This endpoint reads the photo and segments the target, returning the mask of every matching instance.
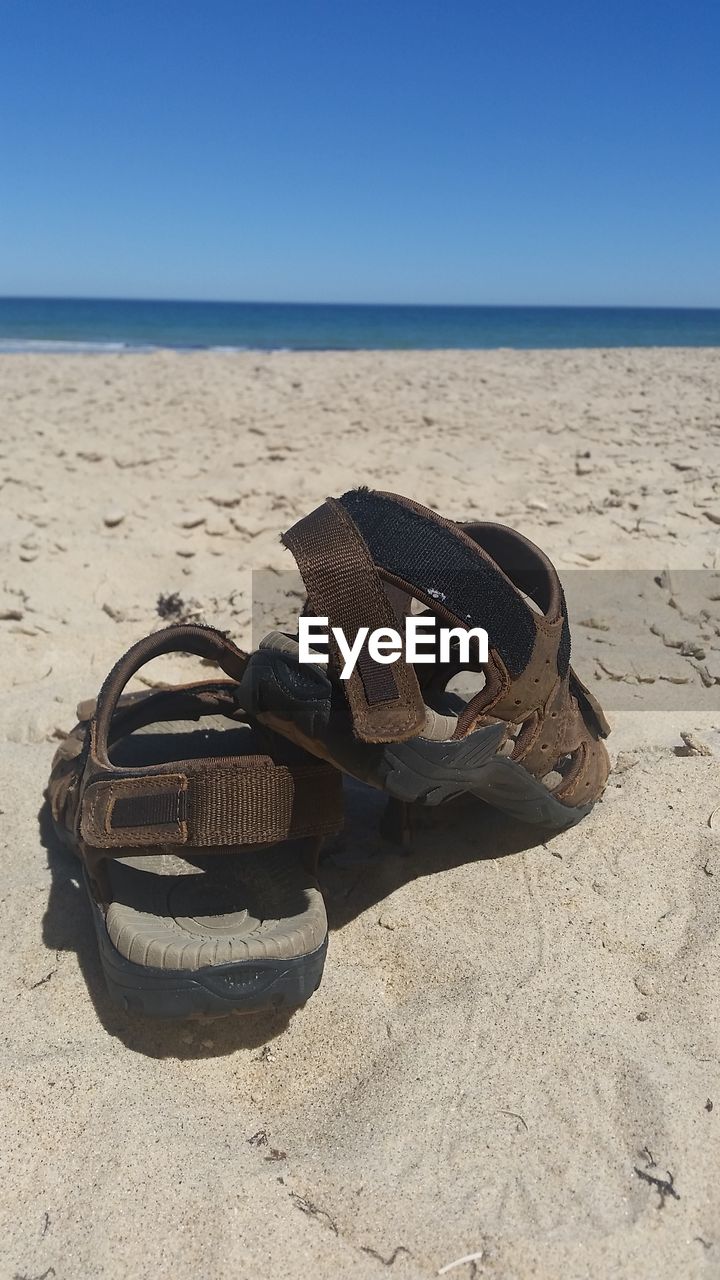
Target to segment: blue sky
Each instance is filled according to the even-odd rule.
[[[236,0],[3,0],[0,11],[0,294],[404,302],[720,305],[720,6],[709,0]]]

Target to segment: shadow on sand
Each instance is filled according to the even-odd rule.
[[[403,846],[387,838],[386,798],[380,793],[346,778],[346,823],[344,831],[326,850],[321,862],[319,877],[326,903],[330,932],[339,930],[411,881],[444,872],[467,863],[509,856],[551,841],[552,837],[508,818],[469,796],[440,809],[413,809]],[[57,836],[46,802],[39,812],[40,837],[47,854],[52,883],[43,923],[43,942],[51,951],[75,951],[96,1013],[105,1030],[132,1050],[154,1058],[204,1059],[260,1048],[286,1030],[294,1011],[287,1010],[173,1022],[128,1016],[110,1000],[104,981],[91,914],[77,859]],[[332,964],[332,942],[328,962]]]

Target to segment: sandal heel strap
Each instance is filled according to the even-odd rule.
[[[115,776],[88,782],[82,799],[80,833],[86,846],[108,850],[155,848],[164,845],[183,845],[206,849],[265,844],[312,835],[321,836],[336,832],[342,824],[342,788],[340,775],[329,766],[319,764],[289,768],[266,759],[246,757],[236,763],[228,761],[203,762],[199,768],[188,762],[176,771],[138,776]]]
[[[349,515],[337,501],[330,500],[294,525],[283,537],[283,542],[294,556],[306,587],[309,609],[317,617],[327,617],[330,627],[340,627],[349,643],[353,643],[360,628],[397,628],[397,617],[388,599],[366,543]],[[391,666],[377,663],[370,657],[366,644],[360,654],[354,671],[343,683],[356,737],[366,742],[379,743],[406,740],[421,731],[425,721],[426,711],[414,669],[401,658]],[[341,654],[331,632],[330,661],[336,675],[342,668]]]

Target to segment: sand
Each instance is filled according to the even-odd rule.
[[[0,358],[2,409],[0,536],[3,974],[3,1129],[0,1275],[10,1277],[431,1277],[462,1257],[449,1276],[686,1278],[720,1274],[718,946],[720,911],[720,350],[547,352],[18,356]],[[422,819],[409,855],[387,847],[377,835],[380,798],[357,787],[348,792],[349,827],[322,870],[332,932],[325,978],[317,995],[290,1019],[273,1016],[164,1027],[127,1018],[107,1003],[76,863],[56,849],[39,814],[53,747],[121,650],[156,625],[158,597],[250,641],[252,597],[276,582],[282,609],[298,609],[277,533],[323,498],[359,483],[398,490],[455,517],[500,518],[541,543],[567,578],[577,667],[611,711],[614,772],[604,800],[579,827],[549,840],[474,805]],[[149,667],[146,679],[193,678],[191,659]]]

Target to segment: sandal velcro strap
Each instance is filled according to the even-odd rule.
[[[110,759],[110,746],[118,738],[161,719],[199,718],[204,714],[223,714],[233,719],[238,711],[235,682],[244,672],[248,658],[223,634],[207,626],[181,625],[167,628],[136,642],[116,664],[103,685],[94,707],[88,706],[88,737],[79,809],[79,833],[85,845],[93,850],[154,849],[160,846],[189,846],[207,850],[263,844],[336,832],[342,825],[342,786],[340,776],[325,762],[278,764],[268,755],[247,755],[183,760],[142,768],[120,767]],[[192,653],[216,663],[233,679],[122,696],[127,681],[146,661],[169,652]]]
[[[353,520],[336,500],[330,500],[294,525],[283,537],[283,541],[295,558],[307,591],[308,608],[316,617],[328,617],[330,628],[341,627],[348,643],[353,643],[360,628],[396,628],[397,618],[384,589],[370,552]],[[369,655],[366,643],[358,658],[355,671],[343,682],[356,737],[374,743],[405,740],[417,734],[424,726],[426,713],[417,678],[412,667],[400,658],[391,666],[375,662]],[[329,647],[331,668],[337,675],[343,664],[331,629]]]
[[[306,586],[309,610],[343,629],[348,640],[353,640],[360,626],[398,628],[398,614],[391,601],[393,594],[416,599],[452,627],[483,627],[488,633],[491,660],[497,672],[497,714],[519,717],[543,705],[558,678],[566,676],[570,659],[570,635],[564,598],[557,574],[544,553],[515,531],[487,523],[461,525],[400,496],[358,488],[331,500],[296,524],[282,539],[295,557]],[[422,731],[426,712],[414,669],[400,657],[391,667],[374,664],[365,649],[352,676],[343,683],[356,737],[368,742],[400,741]],[[331,667],[337,675],[338,651],[330,640]]]
[[[537,634],[536,618],[524,602],[518,586],[536,599],[549,623],[562,616],[562,595],[553,568],[540,551],[512,531],[489,525],[462,526],[399,496],[359,488],[344,495],[338,501],[359,531],[381,576],[412,592],[422,603],[455,625],[484,627],[489,632],[490,644],[497,651],[512,678],[523,672],[531,660]],[[512,536],[508,547],[503,547],[500,537],[489,539],[489,531]],[[562,653],[555,671],[562,675],[568,666]]]
[[[312,835],[325,835],[337,830],[342,821],[342,789],[339,775],[331,767],[322,764],[292,767],[274,764],[269,757],[245,757],[236,762],[212,761],[185,762],[172,771],[134,776],[116,776],[90,782],[83,794],[80,833],[85,844],[94,848],[138,848],[162,845],[184,845],[206,849],[270,843]]]

